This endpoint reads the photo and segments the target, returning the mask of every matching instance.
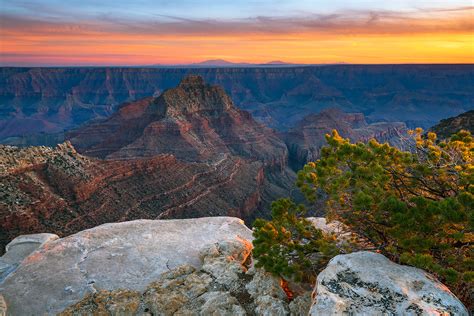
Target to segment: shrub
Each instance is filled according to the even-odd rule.
[[[337,254],[338,250],[333,236],[325,236],[308,221],[303,216],[306,210],[303,205],[297,205],[289,199],[282,199],[272,203],[272,219],[269,221],[257,219],[254,224],[254,246],[253,255],[256,260],[256,267],[262,267],[267,271],[284,278],[299,281],[312,282],[319,271],[324,268],[328,260]]]
[[[421,268],[435,274],[461,297],[472,291],[474,263],[473,254],[474,232],[474,167],[473,162],[474,144],[473,139],[469,132],[461,131],[445,141],[437,141],[435,133],[423,135],[421,129],[410,132],[410,149],[405,151],[372,140],[367,143],[354,144],[338,135],[336,131],[326,137],[329,146],[322,148],[320,160],[308,163],[299,173],[297,184],[308,199],[313,202],[320,197],[319,193],[323,192],[326,200],[328,217],[339,220],[350,227],[353,231],[369,240],[392,260]]]

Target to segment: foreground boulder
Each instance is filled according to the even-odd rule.
[[[307,314],[310,302],[297,305],[289,302],[287,296],[281,287],[278,279],[261,270],[247,267],[250,252],[247,243],[237,240],[214,243],[203,248],[200,254],[202,265],[199,270],[189,265],[183,265],[162,274],[143,291],[119,290],[109,291],[103,290],[89,294],[82,300],[63,311],[60,316],[109,314],[110,315],[171,315],[289,315],[291,310],[293,315],[299,315],[300,310]]]
[[[313,294],[315,298],[309,315],[438,315],[468,315],[466,308],[449,290],[449,289],[422,270],[412,267],[400,265],[392,262],[381,254],[363,251],[334,257],[323,271],[317,276],[317,283]]]
[[[58,239],[59,237],[54,234],[45,233],[36,234],[24,235],[19,236],[6,245],[6,252],[0,259],[0,283],[11,273],[15,271],[15,270],[22,261],[33,252],[48,243]]]
[[[240,219],[227,217],[214,217],[182,220],[140,220],[128,222],[102,225],[65,238],[49,242],[23,260],[19,267],[0,284],[0,292],[5,299],[9,315],[32,315],[55,314],[76,303],[91,293],[124,289],[131,291],[145,291],[151,282],[161,279],[163,273],[187,264],[192,269],[200,269],[204,265],[209,269],[218,270],[219,265],[215,262],[211,264],[202,258],[202,251],[217,243],[227,241],[236,242],[247,251],[240,250],[239,264],[250,253],[252,234]]]

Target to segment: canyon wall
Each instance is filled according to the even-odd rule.
[[[450,136],[455,133],[459,132],[461,130],[465,130],[471,132],[471,134],[474,134],[474,110],[472,110],[461,114],[457,116],[444,119],[434,126],[429,129],[434,132],[438,135],[438,138],[446,138]]]
[[[352,142],[366,142],[371,139],[375,139],[382,143],[386,142],[392,145],[400,147],[403,146],[402,139],[407,136],[407,128],[405,124],[401,122],[380,122],[369,124],[362,113],[345,113],[338,109],[325,109],[317,114],[312,114],[305,117],[297,123],[295,127],[282,134],[282,138],[284,138],[289,149],[289,157],[290,163],[295,170],[299,170],[308,162],[315,161],[319,158],[320,150],[326,143],[325,134],[331,134],[332,130],[337,130],[340,135],[345,138],[349,138]]]
[[[78,231],[105,223],[122,221],[141,218],[150,219],[182,218],[227,215],[243,218],[253,218],[260,204],[264,190],[263,163],[256,161],[249,161],[235,157],[228,157],[216,163],[185,163],[170,155],[163,154],[148,158],[129,160],[100,160],[79,155],[70,144],[66,143],[54,149],[45,147],[32,147],[24,149],[0,145],[0,186],[2,190],[0,202],[0,254],[8,242],[15,237],[22,234],[50,231],[61,236],[69,235]]]
[[[158,96],[166,89],[176,86],[185,75],[192,73],[202,75],[206,81],[223,86],[238,107],[249,111],[257,120],[280,130],[286,130],[307,115],[328,107],[338,107],[347,112],[363,112],[369,121],[403,121],[410,127],[420,126],[425,128],[437,123],[440,119],[459,114],[474,107],[474,65],[335,65],[323,66],[272,68],[178,68],[0,68],[0,140],[4,142],[13,141],[20,144],[27,142],[21,137],[13,140],[9,137],[35,134],[33,139],[28,141],[35,144],[56,143],[58,138],[37,133],[55,133],[76,127],[91,120],[105,118],[115,112],[120,104],[150,96]]]

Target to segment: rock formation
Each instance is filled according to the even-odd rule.
[[[77,153],[70,144],[66,143],[55,148],[41,147],[19,148],[0,145],[0,241],[1,253],[8,242],[19,235],[49,231],[64,236],[105,223],[137,219],[176,218],[228,215],[252,219],[264,196],[264,168],[262,162],[245,160],[237,157],[229,157],[213,163],[188,163],[179,161],[171,155],[158,155],[153,157],[133,160],[101,160],[85,157]]]
[[[451,293],[447,287],[422,270],[412,267],[395,264],[380,254],[369,252],[357,252],[346,255],[340,255],[333,258],[328,265],[317,277],[317,283],[313,293],[315,299],[310,311],[310,315],[407,315],[468,315],[468,312],[461,302]]]
[[[406,133],[406,124],[399,122],[381,122],[369,124],[366,121],[363,113],[345,113],[338,109],[333,108],[324,110],[317,114],[308,115],[293,128],[286,133],[284,135],[290,154],[290,162],[294,168],[299,169],[306,163],[310,161],[316,161],[319,157],[320,149],[326,144],[325,135],[330,134],[335,128],[342,137],[351,139],[353,141],[367,141],[374,138],[381,142],[388,142],[394,145],[399,145],[401,137]]]
[[[340,315],[346,312],[367,315],[396,314],[410,315],[433,314],[467,315],[466,309],[447,288],[422,270],[393,263],[380,254],[361,252],[336,256],[320,274],[312,299],[310,289],[294,291],[279,279],[253,266],[251,232],[240,219],[225,217],[179,220],[144,220],[102,225],[62,239],[48,238],[36,235],[20,236],[1,259],[8,256],[17,258],[17,269],[6,272],[7,277],[0,281],[0,310],[10,315],[201,315],[306,315],[311,307],[311,315]],[[39,248],[26,257],[16,256],[22,241],[40,240]],[[334,227],[314,218],[323,229],[332,232]]]
[[[215,161],[221,159],[222,154],[229,154],[249,159],[259,160],[270,166],[274,166],[281,170],[286,165],[287,151],[285,144],[279,139],[273,131],[254,121],[250,114],[236,108],[230,98],[221,87],[207,85],[200,76],[188,76],[175,88],[167,90],[158,98],[148,98],[122,106],[117,113],[107,120],[86,126],[70,133],[68,137],[77,149],[84,154],[104,158],[125,158],[148,157],[165,153],[172,154],[178,159],[186,161]]]
[[[148,221],[142,220],[130,222],[104,225],[61,239],[44,244],[40,249],[25,259],[16,270],[0,286],[0,290],[6,301],[9,314],[18,315],[55,314],[65,310],[63,314],[108,312],[115,315],[120,312],[130,315],[142,315],[145,311],[158,315],[199,313],[204,314],[245,315],[252,310],[262,310],[261,315],[287,315],[290,310],[288,297],[280,286],[279,280],[260,270],[251,269],[251,231],[237,218],[214,217],[184,220]],[[299,308],[294,302],[294,308]]]
[[[466,130],[471,132],[471,134],[474,134],[474,110],[472,110],[461,114],[455,117],[444,119],[434,126],[429,129],[436,133],[440,139],[449,137],[453,134],[458,132],[461,130]]]
[[[105,121],[88,125],[70,134],[79,151],[86,153],[88,157],[79,154],[69,142],[59,145],[56,149],[45,147],[20,148],[0,145],[0,163],[2,194],[0,213],[5,220],[1,222],[0,247],[19,234],[50,231],[62,236],[105,223],[136,219],[179,218],[226,215],[237,216],[250,221],[257,216],[264,216],[270,202],[279,197],[289,195],[296,175],[287,167],[287,147],[273,131],[254,121],[248,113],[235,108],[231,100],[221,88],[207,85],[199,76],[189,76],[176,88],[165,91],[159,98],[151,97],[123,105],[115,115]]]
[[[208,82],[223,86],[238,106],[251,112],[254,117],[272,127],[283,130],[291,127],[305,116],[328,107],[339,107],[347,112],[368,112],[370,120],[403,121],[411,128],[419,126],[427,128],[443,118],[453,116],[473,108],[474,65],[335,65],[330,66],[267,68],[202,68],[198,69],[170,68],[0,68],[0,140],[5,141],[8,137],[34,134],[39,132],[52,133],[74,128],[93,119],[102,119],[111,115],[123,103],[161,94],[164,90],[174,87],[189,73],[200,74]],[[34,138],[39,143],[54,140],[47,137]],[[29,142],[20,138],[15,141],[22,143]]]

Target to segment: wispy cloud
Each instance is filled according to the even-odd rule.
[[[126,17],[103,13],[94,15],[82,14],[67,16],[63,14],[63,8],[50,9],[46,15],[34,16],[18,10],[0,12],[0,62],[4,64],[17,63],[22,60],[45,60],[49,62],[57,58],[67,62],[81,59],[89,62],[94,58],[101,61],[118,62],[126,56],[133,57],[136,63],[159,58],[165,62],[176,62],[176,58],[186,59],[185,52],[195,59],[211,57],[248,58],[247,49],[254,50],[255,56],[271,59],[285,58],[295,62],[337,59],[357,60],[358,56],[376,56],[380,54],[379,59],[391,56],[394,44],[403,47],[409,44],[412,51],[400,51],[400,59],[407,58],[414,53],[427,55],[426,49],[431,49],[429,57],[457,58],[453,61],[474,59],[474,48],[472,42],[474,31],[474,6],[422,9],[407,11],[383,10],[342,10],[325,14],[298,14],[283,16],[264,15],[242,18],[192,18],[167,14],[153,13],[142,16],[131,15]],[[372,49],[375,39],[384,41],[386,46]],[[349,48],[355,52],[351,55],[337,53],[336,49],[345,50]],[[25,2],[22,8],[26,10],[36,10],[30,2]],[[431,47],[420,47],[421,40],[411,41],[415,37],[420,38]],[[272,42],[273,46],[262,44]],[[317,46],[323,42],[326,47]]]
[[[445,32],[474,32],[474,22],[473,18],[474,7],[457,8],[424,10],[420,12],[370,11],[347,11],[331,14],[318,14],[282,17],[260,16],[242,19],[194,19],[177,16],[158,15],[153,19],[142,19],[118,18],[110,16],[102,16],[96,19],[86,19],[79,21],[60,21],[41,19],[12,14],[0,14],[1,33],[5,35],[22,33],[51,35],[68,33],[73,36],[83,34],[110,34],[190,36],[197,35],[204,36],[258,34],[289,34],[309,32],[334,33],[355,32],[359,34],[393,34]],[[445,12],[456,13],[447,17]]]

